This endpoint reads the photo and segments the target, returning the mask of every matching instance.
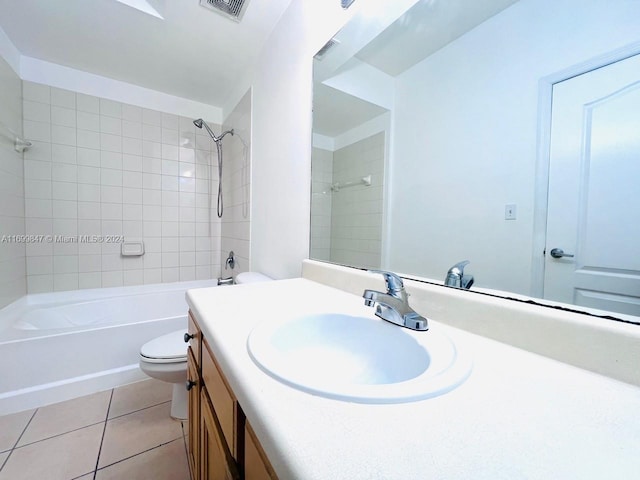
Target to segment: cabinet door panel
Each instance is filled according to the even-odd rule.
[[[253,431],[247,422],[245,425],[245,435],[244,468],[245,480],[277,480],[277,477],[258,441]]]
[[[237,455],[236,448],[236,443],[237,433],[236,428],[237,418],[237,403],[231,391],[223,377],[206,341],[203,341],[202,356],[202,375],[203,381],[216,413],[226,440],[233,455]]]
[[[200,478],[203,480],[240,480],[239,472],[234,460],[225,442],[222,430],[214,412],[213,407],[205,391],[203,390],[200,397],[201,412],[200,423]]]
[[[187,380],[192,386],[188,394],[188,421],[189,425],[188,440],[188,457],[192,478],[192,480],[199,480],[200,476],[199,467],[199,445],[200,437],[199,433],[200,429],[200,392],[201,384],[198,373],[197,366],[191,351],[188,352],[188,359]]]

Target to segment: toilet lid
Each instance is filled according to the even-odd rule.
[[[167,360],[174,359],[177,361],[182,361],[186,360],[187,354],[188,344],[184,342],[184,336],[186,329],[175,331],[154,339],[146,343],[141,347],[140,354],[144,357],[151,359],[163,359]]]

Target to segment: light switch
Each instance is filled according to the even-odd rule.
[[[505,205],[505,220],[515,220],[516,218],[516,204],[509,204]]]

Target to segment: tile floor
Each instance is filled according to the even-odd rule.
[[[173,420],[170,416],[171,385],[154,379],[140,382],[37,409],[0,417],[0,480],[189,480],[189,475],[186,448],[187,423]]]

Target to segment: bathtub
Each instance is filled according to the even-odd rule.
[[[185,296],[186,289],[216,287],[216,280],[85,290],[28,295],[0,310],[0,415],[37,407],[118,386],[145,378],[138,366],[139,347],[151,339],[172,331],[187,327],[187,306]]]

